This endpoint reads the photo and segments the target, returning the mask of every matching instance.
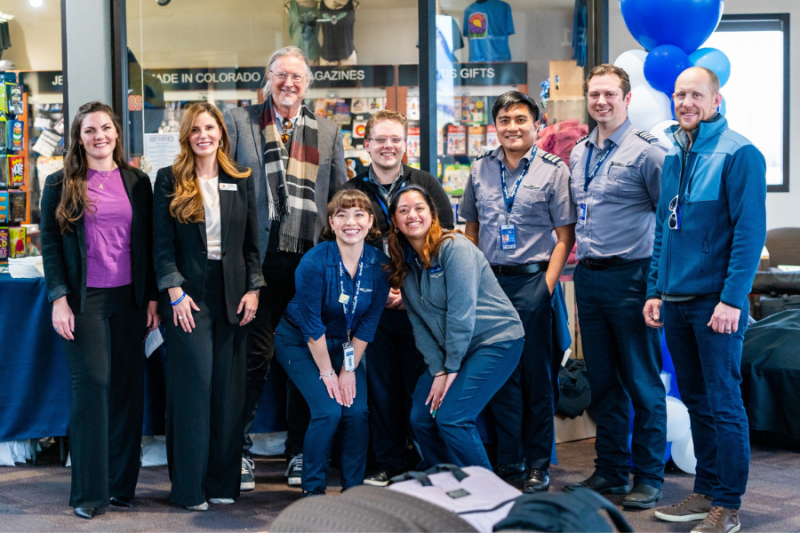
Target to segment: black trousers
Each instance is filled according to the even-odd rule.
[[[227,322],[221,261],[208,261],[204,300],[195,302],[201,310],[193,313],[196,328],[188,334],[170,320],[167,326],[167,455],[172,488],[170,500],[178,505],[198,505],[210,498],[237,498],[240,492],[241,444],[242,412],[244,408],[247,328]]]
[[[377,462],[380,466],[398,474],[406,470],[406,438],[409,433],[409,421],[413,394],[419,377],[427,368],[421,353],[416,348],[411,324],[405,311],[384,309],[373,342],[368,345],[366,351],[366,368],[368,385],[368,400],[372,446]]]
[[[497,277],[499,284],[520,316],[525,332],[525,341],[519,365],[489,403],[496,424],[498,444],[497,458],[499,463],[519,463],[525,458],[528,468],[549,469],[554,441],[554,414],[558,399],[558,374],[563,354],[554,349],[553,318],[551,299],[544,272],[540,273]]]
[[[266,286],[260,290],[259,306],[255,317],[250,326],[247,349],[246,396],[244,411],[243,454],[248,456],[252,443],[249,434],[257,413],[264,386],[274,354],[274,339],[275,331],[289,303],[295,294],[295,271],[303,254],[277,252],[266,254],[262,267]],[[286,456],[292,456],[302,453],[304,437],[310,421],[310,412],[307,402],[294,384],[287,378],[287,413],[288,431],[286,446]]]
[[[146,310],[136,308],[133,284],[115,288],[87,288],[84,312],[75,314],[74,341],[63,341],[71,376],[71,399],[69,431],[72,474],[70,506],[108,508],[110,496],[133,499],[139,474],[144,396],[144,368],[145,360],[143,338],[146,322]]]

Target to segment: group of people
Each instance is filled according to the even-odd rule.
[[[739,389],[741,348],[748,315],[747,298],[765,237],[765,162],[759,151],[719,116],[719,81],[711,71],[691,67],[676,82],[674,146],[667,147],[629,123],[630,79],[620,68],[602,64],[589,72],[585,84],[588,111],[598,127],[574,147],[569,164],[535,146],[540,110],[529,96],[513,90],[498,97],[491,111],[501,146],[474,161],[460,206],[466,229],[455,230],[450,200],[434,175],[403,165],[408,125],[402,114],[380,110],[367,122],[364,145],[372,160],[368,170],[347,182],[340,131],[302,104],[312,77],[307,59],[297,47],[275,52],[268,63],[263,103],[221,113],[210,103],[194,103],[184,111],[176,163],[158,171],[155,185],[123,159],[120,124],[109,107],[95,102],[80,107],[73,121],[64,169],[47,178],[42,203],[43,257],[55,331],[63,337],[72,376],[70,436],[73,469],[70,503],[79,517],[90,518],[107,505],[131,506],[137,481],[143,405],[143,338],[163,320],[167,329],[167,445],[172,502],[198,512],[214,504],[229,504],[256,484],[249,435],[273,355],[287,373],[287,478],[307,496],[324,494],[334,436],[340,429],[342,486],[383,485],[406,469],[407,437],[413,438],[424,464],[484,465],[508,481],[521,481],[525,492],[547,491],[555,440],[553,417],[558,398],[558,373],[569,338],[560,276],[577,239],[575,289],[597,433],[595,473],[564,490],[587,487],[603,494],[624,494],[624,508],[653,508],[663,497],[666,414],[658,327],[664,326],[683,399],[690,411],[698,467],[694,491],[685,501],[655,511],[659,519],[681,522],[704,520],[692,532],[736,531],[749,460],[747,421]],[[497,433],[497,459],[491,462],[474,422],[485,409]],[[366,473],[370,445],[378,465]]]

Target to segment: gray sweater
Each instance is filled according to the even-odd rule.
[[[424,269],[417,263],[415,254],[409,261],[410,271],[403,284],[402,291],[403,301],[413,328],[416,345],[422,354],[432,376],[444,370],[450,373],[458,372],[465,357],[478,348],[524,337],[524,331],[518,314],[501,288],[485,257],[476,246],[463,235],[454,234],[454,238],[445,240],[441,245],[438,256],[431,259],[431,270]]]

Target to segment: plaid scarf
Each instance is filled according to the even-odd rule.
[[[278,250],[296,253],[304,253],[313,246],[316,218],[318,214],[315,198],[315,185],[319,163],[317,120],[314,114],[305,106],[301,107],[300,115],[293,129],[289,151],[281,140],[276,120],[277,119],[271,96],[265,103],[265,107],[259,122],[266,142],[264,157],[265,169],[268,180],[268,197],[269,219],[280,221]]]

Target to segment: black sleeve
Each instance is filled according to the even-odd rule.
[[[72,292],[67,283],[67,266],[65,260],[61,232],[55,215],[60,199],[62,188],[63,172],[58,172],[48,176],[45,181],[44,189],[42,193],[40,229],[41,229],[42,255],[48,301],[52,302],[59,298]]]
[[[425,175],[428,182],[426,188],[429,192],[436,206],[438,212],[440,224],[444,229],[451,230],[455,228],[454,223],[453,210],[449,197],[437,179],[431,175]]]
[[[176,221],[169,212],[169,208],[171,201],[171,195],[174,191],[174,180],[169,166],[158,170],[155,186],[153,204],[153,225],[154,231],[153,246],[153,257],[158,289],[163,291],[169,288],[181,286],[185,280],[177,268],[176,261],[175,238],[175,225]]]
[[[141,172],[137,172],[140,187],[142,187],[145,198],[145,211],[144,215],[145,223],[145,249],[146,265],[145,292],[146,296],[149,301],[158,301],[158,292],[153,257],[153,189],[148,175]]]
[[[244,237],[243,250],[247,271],[247,290],[252,291],[266,286],[262,271],[261,266],[258,238],[258,228],[257,209],[255,196],[254,179],[252,172],[251,175],[245,178],[247,195],[247,223]]]

